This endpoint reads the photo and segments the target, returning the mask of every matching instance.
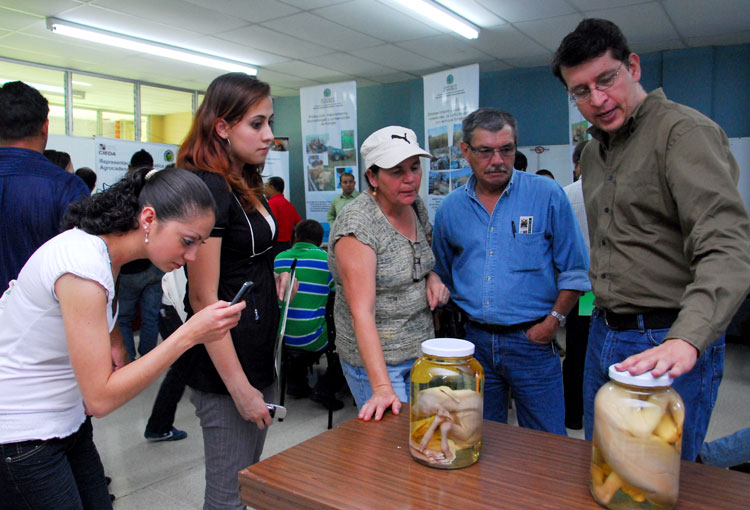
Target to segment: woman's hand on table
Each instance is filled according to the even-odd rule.
[[[439,276],[434,271],[430,271],[426,279],[426,293],[430,310],[434,310],[439,305],[445,305],[448,301],[450,297],[450,291],[443,283]]]
[[[358,415],[359,419],[366,421],[370,421],[374,417],[374,421],[380,421],[387,410],[390,408],[396,416],[400,413],[401,403],[398,397],[393,390],[392,386],[390,385],[384,385],[374,389],[372,397],[363,405]]]

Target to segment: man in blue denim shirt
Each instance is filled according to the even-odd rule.
[[[465,337],[476,345],[475,356],[485,370],[484,418],[507,423],[508,393],[510,389],[515,400],[519,426],[565,435],[563,386],[559,355],[552,344],[567,314],[582,293],[589,290],[587,251],[573,210],[562,188],[551,179],[512,170],[517,143],[516,121],[511,114],[492,108],[480,108],[464,119],[461,149],[473,172],[466,185],[453,191],[442,203],[436,214],[433,236],[433,248],[436,258],[435,270],[450,290],[452,299],[469,317]]]

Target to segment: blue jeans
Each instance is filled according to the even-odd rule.
[[[466,327],[466,340],[471,341],[476,347],[474,357],[482,366],[485,372],[484,401],[484,419],[507,423],[508,413],[508,394],[512,392],[516,407],[518,422],[521,427],[545,431],[566,436],[564,397],[561,365],[559,356],[552,343],[544,345],[533,342],[526,336],[525,331],[517,331],[501,334],[488,332],[468,323]]]
[[[592,316],[584,375],[584,422],[586,439],[591,440],[593,433],[594,411],[594,399],[599,388],[609,380],[608,373],[608,366],[622,361],[628,357],[659,345],[664,341],[669,329],[647,329],[618,331],[610,329],[606,324],[600,310],[595,310]],[[705,436],[718,393],[718,389],[723,376],[725,347],[723,334],[717,341],[707,348],[703,355],[699,357],[692,370],[674,380],[673,387],[682,397],[686,411],[682,442],[682,459],[694,461]]]
[[[702,463],[724,468],[730,467],[745,463],[750,462],[750,428],[744,428],[732,434],[703,444],[699,451]]]
[[[136,314],[138,301],[141,303],[141,322],[138,352],[142,357],[156,346],[159,332],[158,325],[158,316],[162,299],[162,290],[161,281],[164,273],[152,264],[148,269],[142,272],[133,274],[122,274],[119,278],[119,312],[118,323],[122,334],[125,347],[132,361],[136,358],[136,353],[132,327]]]
[[[366,371],[363,367],[358,367],[341,360],[341,366],[351,392],[359,409],[372,397],[372,389]],[[386,365],[390,381],[396,394],[401,402],[409,402],[410,390],[410,381],[411,369],[416,359],[411,359],[403,362],[397,365]]]
[[[102,464],[93,441],[91,421],[88,417],[78,430],[70,436],[45,440],[34,440],[12,443],[0,444],[0,453],[2,457],[2,467],[0,473],[0,507],[10,510],[39,510],[48,509],[71,510],[88,509],[95,510],[112,508]]]

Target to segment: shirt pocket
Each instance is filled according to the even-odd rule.
[[[543,233],[522,234],[518,233],[515,236],[510,238],[509,263],[509,267],[511,271],[522,272],[537,271],[542,269],[548,258],[547,253],[550,248],[550,244]]]

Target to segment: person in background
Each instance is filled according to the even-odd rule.
[[[90,192],[93,193],[96,185],[97,179],[97,175],[91,168],[85,167],[81,167],[75,171],[75,175],[82,179],[88,187]]]
[[[229,307],[227,302],[217,302],[193,318],[147,356],[129,364],[116,323],[115,282],[121,265],[133,259],[147,258],[166,271],[193,260],[200,245],[208,236],[214,223],[215,205],[205,184],[185,170],[176,169],[147,176],[146,169],[126,176],[108,190],[71,205],[63,223],[65,231],[45,243],[31,257],[0,302],[0,451],[4,460],[0,469],[0,491],[3,509],[47,510],[51,508],[112,509],[102,464],[92,437],[91,415],[102,418],[129,401],[156,379],[177,357],[195,344],[218,340],[237,324],[244,302]]]
[[[269,206],[275,218],[278,225],[278,235],[273,248],[273,253],[274,257],[280,252],[291,248],[291,243],[294,226],[300,222],[301,218],[292,204],[286,198],[283,194],[285,187],[284,180],[280,177],[274,176],[269,178],[265,185],[264,192],[268,200]]]
[[[590,322],[590,317],[579,315],[579,303],[576,303],[568,314],[566,322],[566,354],[563,363],[563,380],[565,403],[565,424],[567,429],[578,430],[583,429],[583,377]],[[572,161],[574,165],[574,182],[563,188],[573,208],[588,254],[590,250],[587,219],[583,199],[582,190],[580,156],[588,140],[577,143],[572,156]]]
[[[327,220],[332,231],[335,219],[340,213],[342,209],[359,195],[359,192],[355,190],[355,179],[353,173],[345,172],[340,175],[340,186],[342,190],[342,194],[333,198],[327,214]]]
[[[341,409],[344,404],[335,398],[335,381],[343,379],[340,366],[335,357],[329,356],[329,365],[325,374],[321,376],[312,393],[308,383],[307,374],[309,367],[319,359],[321,353],[328,347],[330,338],[326,318],[327,305],[334,285],[327,261],[327,253],[320,249],[324,233],[322,225],[314,220],[303,220],[294,227],[293,247],[278,254],[274,262],[275,273],[289,272],[293,261],[297,260],[295,276],[300,282],[299,291],[289,306],[284,339],[288,352],[293,351],[288,357],[287,392],[293,396],[302,397],[310,396],[310,399],[329,409],[336,410]],[[333,374],[339,374],[338,378]]]
[[[526,172],[528,165],[528,161],[526,156],[522,152],[516,151],[513,167],[514,169],[519,171]]]
[[[49,125],[48,117],[49,109],[48,103],[38,90],[19,81],[5,83],[0,89],[0,190],[0,292],[5,290],[35,250],[60,232],[60,223],[69,204],[88,196],[86,185],[77,177],[64,171],[44,157],[43,152],[47,144]]]
[[[537,170],[536,175],[538,175],[549,178],[553,180],[555,180],[554,176],[551,171],[550,171],[546,169],[539,169],[541,170]]]
[[[237,72],[218,76],[209,86],[188,134],[178,152],[178,165],[193,171],[207,184],[217,204],[216,224],[209,238],[200,246],[196,259],[187,265],[187,292],[185,304],[188,317],[219,300],[231,300],[246,280],[255,283],[247,299],[250,305],[244,310],[238,326],[217,343],[192,349],[180,360],[203,433],[206,483],[204,509],[241,509],[237,472],[260,460],[268,426],[273,423],[266,404],[274,399],[274,350],[279,318],[278,302],[289,280],[289,275],[274,275],[271,249],[279,228],[264,197],[261,174],[273,137],[273,106],[269,85],[252,76]]]
[[[432,309],[448,301],[449,292],[438,276],[432,271],[434,260],[431,249],[431,229],[426,208],[418,194],[422,175],[420,157],[431,158],[430,154],[419,147],[415,133],[407,127],[389,126],[374,132],[362,144],[361,155],[365,163],[369,191],[361,194],[342,210],[335,222],[329,241],[328,262],[336,284],[336,297],[334,309],[337,345],[344,374],[359,409],[359,419],[379,421],[389,408],[397,415],[401,409],[401,401],[409,402],[411,367],[418,356],[421,342],[434,336]]]
[[[161,282],[164,272],[146,259],[131,261],[122,267],[118,283],[119,316],[118,321],[125,347],[132,361],[138,355],[143,356],[156,346],[159,332],[158,323],[158,317],[162,295]],[[133,154],[128,169],[129,174],[141,168],[153,169],[153,158],[146,150],[142,149]],[[140,329],[137,353],[133,331],[133,323],[140,308]]]
[[[467,314],[466,339],[476,345],[475,357],[485,370],[484,418],[507,423],[508,395],[512,392],[520,426],[565,435],[563,386],[560,358],[553,341],[580,294],[590,289],[587,273],[588,257],[573,211],[561,187],[552,180],[524,172],[514,172],[512,166],[516,153],[518,134],[515,118],[509,113],[493,108],[483,107],[469,114],[462,122],[463,140],[460,147],[473,172],[466,185],[451,192],[436,211],[433,246],[436,259],[435,270],[450,289],[453,301]]]
[[[43,151],[45,157],[53,163],[66,171],[66,172],[73,173],[73,166],[72,161],[70,155],[66,152],[49,149]]]
[[[608,379],[608,366],[636,375],[650,371],[655,378],[667,373],[675,379],[673,386],[682,397],[686,410],[682,440],[682,459],[694,461],[704,438],[723,373],[724,353],[724,331],[750,289],[750,221],[738,190],[739,168],[724,130],[706,116],[690,108],[668,100],[660,88],[648,94],[641,85],[640,57],[630,51],[626,38],[613,22],[601,19],[585,19],[558,46],[551,70],[561,81],[584,118],[593,125],[589,130],[593,139],[583,150],[580,162],[585,174],[582,185],[591,244],[591,266],[589,274],[595,297],[584,376],[584,426],[587,440],[592,438],[595,394]]]

